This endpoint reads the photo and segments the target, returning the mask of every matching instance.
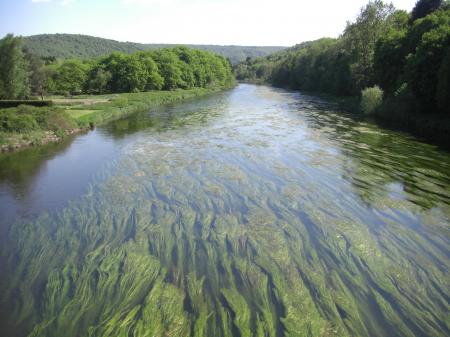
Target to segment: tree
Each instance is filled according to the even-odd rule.
[[[88,91],[92,93],[96,93],[101,94],[105,93],[110,82],[112,77],[112,75],[109,71],[104,69],[104,67],[100,66],[96,66],[91,69],[91,70],[89,74],[88,87]]]
[[[112,92],[129,92],[144,91],[147,83],[148,72],[145,66],[141,63],[138,55],[128,55],[116,52],[103,59],[100,63],[104,65],[105,69],[111,73],[111,79],[109,87]]]
[[[150,54],[145,52],[138,53],[138,57],[140,61],[145,68],[147,72],[146,84],[145,85],[145,90],[161,90],[164,84],[164,80],[162,76],[158,73],[158,67],[156,63],[152,58]]]
[[[53,79],[55,88],[58,93],[67,94],[78,94],[82,93],[87,79],[88,67],[79,60],[69,60],[64,62],[57,68]]]
[[[15,37],[11,34],[7,34],[0,42],[0,98],[14,99],[25,98],[30,94],[30,78],[29,65],[22,49],[22,39],[19,37]]]
[[[438,111],[450,115],[450,94],[449,96],[450,88],[450,47],[447,47],[447,49],[438,73],[438,82],[437,86],[436,99],[438,107]]]
[[[417,47],[416,52],[408,57],[405,72],[405,78],[409,86],[414,94],[423,104],[428,106],[429,111],[436,110],[437,105],[436,98],[436,94],[438,87],[438,78],[441,65],[443,63],[447,48],[450,44],[450,26],[448,21],[447,24],[438,27],[429,31],[424,34],[421,41]]]
[[[378,0],[374,0],[369,2],[361,11],[355,22],[347,25],[343,35],[346,49],[352,57],[353,61],[351,65],[351,70],[353,79],[356,85],[356,90],[360,91],[363,88],[372,86],[374,83],[374,74],[373,65],[375,46],[380,37],[386,33],[389,27],[387,19],[395,10],[392,4],[386,4],[382,1]]]
[[[39,95],[42,100],[46,91],[47,83],[49,77],[49,73],[46,69],[44,65],[44,61],[42,59],[31,53],[29,49],[25,48],[24,51],[26,59],[29,65],[30,75],[30,80],[31,92],[35,95]]]
[[[389,95],[395,92],[402,83],[398,83],[400,76],[401,75],[406,62],[406,57],[410,52],[407,47],[406,38],[409,26],[408,25],[409,15],[405,11],[397,10],[391,16],[387,18],[388,24],[388,30],[376,43],[374,54],[374,70],[375,82]]]
[[[180,66],[180,61],[175,53],[172,50],[167,49],[155,51],[152,55],[156,62],[161,75],[164,79],[164,89],[168,90],[172,90],[177,88],[181,88],[185,86],[185,84],[182,78],[182,72]]]
[[[415,5],[415,6],[412,11],[411,19],[411,23],[418,19],[422,18],[435,11],[441,7],[444,1],[440,0],[419,0]]]

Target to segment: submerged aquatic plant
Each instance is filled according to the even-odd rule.
[[[230,125],[211,122],[208,133],[193,122],[198,114],[184,115],[182,127],[165,128],[129,145],[114,166],[108,168],[81,199],[53,215],[42,215],[36,220],[18,223],[11,228],[8,242],[2,251],[7,260],[7,278],[4,301],[11,307],[9,320],[24,329],[28,337],[115,336],[119,337],[168,336],[268,336],[446,336],[449,332],[448,228],[444,224],[448,207],[443,196],[436,200],[436,208],[429,210],[404,198],[391,204],[392,198],[378,189],[366,189],[364,195],[353,192],[355,184],[368,184],[363,175],[352,174],[354,184],[335,174],[336,169],[371,172],[376,180],[385,170],[370,171],[373,165],[387,165],[389,161],[363,157],[342,163],[315,148],[312,138],[306,139],[300,152],[294,136],[298,129],[282,118],[270,138],[264,122],[268,115],[251,111],[252,123],[239,124],[235,138],[229,138]],[[361,144],[350,144],[342,133],[348,152]],[[418,222],[424,225],[418,230],[412,226]],[[405,175],[400,166],[396,174]],[[254,142],[262,137],[266,142]]]

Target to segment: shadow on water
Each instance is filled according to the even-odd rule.
[[[450,156],[441,153],[436,146],[426,144],[411,136],[404,133],[380,128],[372,121],[368,120],[362,116],[340,111],[332,112],[337,109],[336,105],[321,101],[314,97],[302,96],[302,102],[294,104],[296,110],[307,111],[306,118],[310,127],[321,132],[329,139],[334,141],[334,145],[346,156],[352,159],[344,163],[344,178],[352,182],[356,192],[364,202],[370,205],[388,194],[394,197],[404,191],[407,199],[425,210],[434,207],[437,203],[450,204],[450,178],[448,174],[450,170]]]
[[[75,137],[68,137],[62,141],[41,146],[29,148],[18,152],[8,153],[0,153],[0,201],[2,218],[1,223],[2,228],[1,233],[4,234],[7,226],[14,218],[20,214],[26,214],[29,209],[25,207],[19,210],[19,206],[14,202],[17,200],[23,200],[30,194],[35,181],[46,168],[47,162],[64,153],[69,148]]]
[[[54,212],[19,221],[12,228],[2,252],[5,262],[1,307],[18,330],[10,331],[11,335],[35,337],[121,336],[216,336],[221,337],[340,336],[376,337],[399,336],[447,336],[450,332],[447,318],[449,310],[449,271],[450,154],[405,135],[382,129],[363,119],[356,119],[338,112],[337,107],[317,98],[266,87],[242,85],[228,93],[139,113],[117,121],[79,138],[31,174],[23,193],[31,195],[39,183],[51,184],[42,172],[48,170],[52,179],[59,170],[71,176],[80,170],[76,188],[62,179],[62,187],[76,192],[58,197],[70,201],[69,205],[57,206]],[[4,165],[3,184],[10,180],[14,164],[13,160]],[[51,203],[39,204],[43,212]],[[1,322],[0,332],[6,331],[6,323]],[[48,195],[58,190],[49,185]]]

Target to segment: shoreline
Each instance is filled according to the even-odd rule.
[[[16,152],[28,148],[61,141],[66,138],[92,129],[96,126],[99,126],[134,113],[157,106],[174,103],[231,89],[234,85],[229,86],[205,88],[183,89],[168,91],[154,91],[135,93],[126,93],[103,95],[92,95],[85,98],[80,97],[56,99],[55,103],[62,102],[62,105],[58,106],[61,112],[65,112],[76,126],[57,131],[47,130],[39,130],[26,133],[13,132],[7,133],[0,133],[0,153]],[[105,100],[105,95],[110,98]],[[89,103],[82,103],[89,100]]]
[[[244,83],[256,85],[266,85],[287,90],[317,97],[338,105],[344,111],[354,115],[370,119],[375,122],[378,126],[395,131],[405,132],[428,143],[438,146],[450,152],[450,116],[446,116],[442,114],[434,113],[425,114],[417,112],[417,108],[409,106],[412,111],[408,113],[396,111],[395,107],[390,106],[391,101],[384,101],[374,114],[370,115],[366,115],[360,111],[360,96],[337,96],[322,92],[301,91],[297,89],[282,87],[278,87],[268,83],[249,81],[239,81],[239,83]]]

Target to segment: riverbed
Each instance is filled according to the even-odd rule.
[[[1,236],[0,335],[16,336],[302,336],[450,336],[449,313],[450,303],[450,153],[403,133],[385,129],[363,118],[340,111],[338,106],[316,97],[265,86],[242,84],[229,91],[137,113],[63,142],[0,156],[0,230]]]

